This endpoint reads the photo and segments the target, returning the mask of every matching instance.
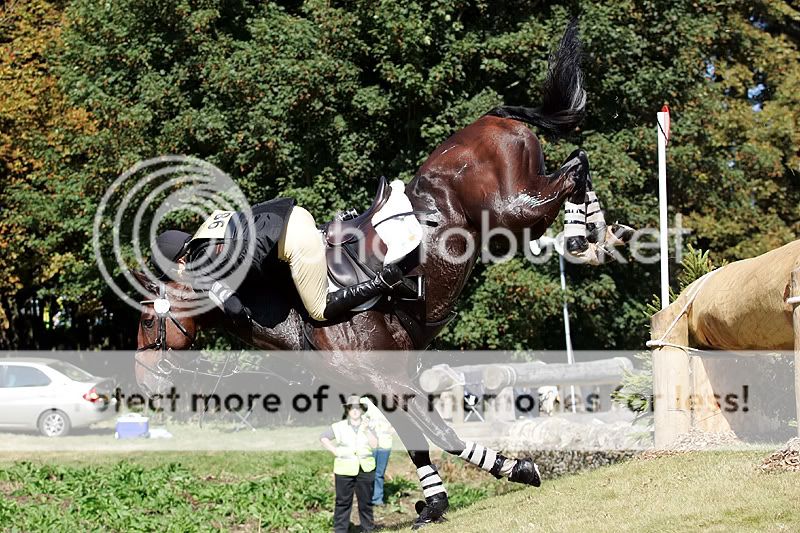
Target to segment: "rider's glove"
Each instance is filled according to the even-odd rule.
[[[250,324],[250,312],[244,305],[235,291],[222,282],[215,281],[209,291],[209,298],[229,317],[238,325]]]

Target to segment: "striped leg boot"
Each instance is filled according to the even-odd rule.
[[[586,223],[587,238],[590,243],[595,243],[601,246],[624,246],[630,241],[634,233],[634,229],[629,226],[617,223],[607,225],[601,205],[595,192],[591,190],[587,192]]]
[[[538,467],[534,462],[527,458],[523,459],[510,459],[491,449],[470,441],[466,441],[466,446],[459,456],[464,459],[486,471],[498,479],[505,477],[514,482],[530,485],[537,487],[541,485],[541,479]]]
[[[579,262],[594,265],[598,265],[601,261],[599,255],[598,246],[592,242],[590,243],[587,237],[587,229],[586,204],[578,204],[567,201],[564,204],[564,252],[575,258]]]
[[[415,506],[418,516],[412,527],[413,530],[417,530],[427,524],[441,522],[445,520],[444,515],[449,507],[449,501],[446,489],[441,478],[433,465],[427,465],[417,469],[418,474],[425,498],[425,501],[418,501]]]
[[[586,215],[586,231],[589,242],[601,245],[606,242],[607,226],[600,203],[595,192],[591,190],[587,192]]]

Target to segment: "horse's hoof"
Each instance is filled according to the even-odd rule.
[[[449,501],[446,493],[440,493],[426,498],[424,502],[420,500],[416,502],[415,506],[418,516],[412,527],[413,531],[431,523],[440,523],[446,521],[444,514],[449,507]]]
[[[631,240],[635,232],[633,228],[629,226],[617,223],[615,223],[607,227],[607,232],[605,242],[610,245],[615,246],[624,246]]]
[[[538,467],[534,462],[529,459],[518,459],[513,468],[508,480],[515,482],[530,485],[538,488],[541,484],[541,479]]]
[[[583,264],[588,264],[594,266],[601,264],[600,256],[603,252],[602,246],[588,241],[586,237],[576,237],[570,237],[565,240],[565,255],[572,256],[572,262]]]
[[[586,222],[586,236],[589,243],[600,244],[605,243],[609,232],[608,226],[604,223],[592,223]]]
[[[418,515],[422,513],[422,512],[426,506],[426,502],[422,500],[418,500],[415,504],[415,511]]]

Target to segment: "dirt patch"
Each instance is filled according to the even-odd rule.
[[[667,457],[679,455],[687,453],[686,451],[676,450],[654,450],[646,450],[636,456],[636,460],[653,460],[658,459],[663,457]]]
[[[16,482],[6,481],[0,481],[0,495],[6,497],[10,497],[13,493],[21,488],[21,484]]]
[[[670,450],[681,451],[700,451],[724,448],[734,448],[743,446],[744,444],[733,431],[721,432],[707,432],[693,428],[689,432],[678,436],[669,447]]]
[[[775,452],[763,461],[760,467],[762,471],[769,472],[785,471],[800,472],[800,438],[794,438],[789,441],[785,447]]]

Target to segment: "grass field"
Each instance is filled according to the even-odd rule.
[[[110,453],[93,451],[84,453],[74,452],[39,452],[35,455],[10,452],[0,454],[0,531],[201,531],[224,530],[247,531],[328,531],[332,529],[333,490],[332,457],[324,451],[302,452],[191,452],[179,451]],[[410,524],[415,517],[414,504],[421,496],[413,467],[404,452],[397,450],[392,455],[386,477],[387,505],[376,508],[377,523],[389,527]],[[520,488],[512,484],[495,482],[485,474],[459,461],[444,458],[440,465],[446,474],[454,508],[466,506],[479,500]]]
[[[324,452],[200,451],[50,452],[24,453],[0,452],[0,531],[211,531],[329,531],[332,523],[333,487],[330,456]],[[757,468],[767,451],[697,453],[633,461],[577,475],[546,481],[540,489],[524,488],[489,476],[457,460],[436,456],[451,497],[450,522],[429,527],[431,532],[516,531],[766,531],[800,531],[800,473],[763,474]],[[413,503],[421,497],[413,468],[404,452],[396,450],[390,462],[386,483],[388,505],[376,509],[377,522],[388,530],[407,530],[414,517]]]
[[[430,530],[437,533],[490,532],[564,532],[568,531],[653,532],[717,531],[722,532],[800,531],[800,473],[761,473],[757,467],[766,454],[759,452],[697,452],[688,454],[645,460],[634,459],[628,462],[544,483],[540,489],[527,489],[480,502],[449,514],[449,521]]]

